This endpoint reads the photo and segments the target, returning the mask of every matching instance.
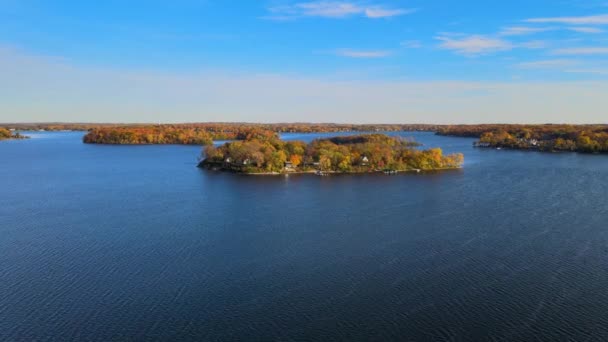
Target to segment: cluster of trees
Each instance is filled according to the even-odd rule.
[[[608,153],[608,125],[478,125],[476,126],[452,126],[440,130],[438,134],[457,136],[478,137],[479,139],[478,146],[514,148],[518,149],[532,149],[544,151],[573,151],[589,153]]]
[[[213,143],[213,135],[204,130],[193,128],[186,128],[160,127],[151,126],[147,127],[126,127],[96,128],[91,130],[83,137],[83,142],[93,144],[177,144],[190,145],[208,145]]]
[[[141,144],[173,144],[196,145],[208,145],[212,144],[214,140],[238,140],[267,139],[271,137],[277,137],[276,132],[256,128],[252,128],[244,126],[240,127],[235,127],[230,130],[223,126],[219,127],[212,126],[206,127],[202,127],[186,125],[162,125],[160,126],[137,126],[96,128],[91,130],[84,136],[83,140],[85,143],[98,144],[128,144],[132,145]]]
[[[26,137],[17,132],[18,133],[14,133],[12,132],[8,129],[1,127],[0,128],[0,140],[15,139],[22,139],[26,138]]]
[[[8,139],[12,138],[12,132],[7,129],[0,127],[0,140]]]
[[[422,151],[415,148],[416,143],[397,137],[391,137],[381,134],[372,134],[347,137],[339,137],[315,140],[309,144],[298,141],[282,141],[276,137],[263,137],[227,143],[219,147],[209,146],[204,148],[204,159],[199,166],[214,167],[248,173],[320,170],[330,172],[368,172],[384,170],[391,170],[402,171],[415,169],[430,170],[449,168],[457,168],[461,166],[464,158],[462,154],[444,155],[441,149],[431,149]]]

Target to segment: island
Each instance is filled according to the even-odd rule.
[[[566,125],[547,124],[543,125],[462,125],[446,126],[439,129],[436,134],[449,136],[468,137],[474,137],[480,139],[473,145],[483,148],[502,148],[551,152],[565,151],[587,153],[608,153],[608,125]]]
[[[18,132],[11,131],[11,130],[6,128],[0,127],[0,140],[19,139],[27,139],[27,137],[22,135]]]
[[[363,173],[378,172],[393,173],[417,171],[457,169],[462,166],[464,158],[462,154],[444,155],[440,148],[421,150],[415,148],[420,145],[408,139],[380,134],[368,134],[317,139],[308,144],[300,141],[283,141],[276,135],[261,134],[263,135],[253,135],[244,140],[229,142],[217,147],[211,145],[204,148],[199,167],[209,169],[248,174],[268,174],[313,173],[321,175],[336,173]]]
[[[339,124],[291,123],[275,123],[271,124],[257,123],[188,123],[186,124],[164,124],[160,125],[140,124],[119,125],[113,124],[94,124],[86,125],[80,124],[72,126],[68,124],[38,125],[37,128],[46,129],[88,128],[88,132],[83,139],[83,143],[94,144],[134,145],[163,144],[208,145],[217,140],[244,140],[250,137],[261,133],[271,135],[278,133],[321,133],[344,132],[385,132],[408,131],[425,131],[434,132],[440,129],[440,125],[430,125],[416,124],[412,125],[398,124]],[[23,125],[15,125],[15,127],[23,127]]]

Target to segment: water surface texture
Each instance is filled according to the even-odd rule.
[[[195,167],[200,148],[185,146],[105,146],[81,144],[82,133],[35,133],[31,140],[0,142],[0,200],[0,341],[118,340],[279,341],[325,340],[427,341],[434,340],[608,340],[608,157],[598,155],[560,154],[472,149],[472,139],[441,137],[428,133],[402,133],[425,143],[426,147],[442,147],[448,152],[464,151],[467,164],[461,171],[391,176],[382,175],[255,177],[200,170]],[[316,135],[288,135],[286,139],[310,139]]]

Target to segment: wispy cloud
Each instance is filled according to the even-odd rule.
[[[608,55],[608,47],[577,47],[575,48],[564,48],[552,50],[550,54],[557,55]]]
[[[569,70],[565,70],[565,72],[572,73],[582,73],[587,74],[604,75],[608,75],[608,69],[571,69]]]
[[[468,56],[474,56],[481,55],[503,51],[507,51],[513,49],[514,46],[511,42],[497,38],[480,35],[474,35],[463,37],[450,37],[445,35],[436,37],[436,39],[442,41],[439,45],[440,48],[453,51],[456,53]]]
[[[503,28],[499,34],[503,36],[511,36],[528,35],[557,30],[553,27],[538,27],[518,26],[512,26]]]
[[[574,60],[566,59],[554,59],[550,60],[544,60],[520,63],[515,66],[522,69],[559,69],[567,67],[571,67],[579,64],[579,62]]]
[[[418,40],[407,40],[409,41],[404,41],[400,43],[401,46],[405,48],[411,49],[415,49],[423,47],[422,46],[422,42]]]
[[[532,41],[522,42],[515,45],[515,46],[519,48],[532,49],[543,49],[548,47],[549,46],[549,42],[540,40],[536,40]]]
[[[365,9],[365,15],[369,18],[382,18],[398,16],[414,12],[414,9],[388,9],[380,7],[370,7]]]
[[[343,49],[339,49],[335,51],[336,55],[344,57],[368,59],[373,58],[382,58],[390,56],[392,53],[386,50],[363,50]]]
[[[272,7],[268,9],[271,14],[263,18],[277,20],[291,20],[304,17],[313,17],[332,18],[336,19],[357,16],[363,16],[371,19],[388,18],[412,13],[416,9],[410,9],[392,8],[377,4],[342,1],[312,1],[310,2],[301,2],[288,5]]]
[[[568,27],[567,30],[568,30],[580,33],[597,34],[606,32],[604,30],[596,27]]]
[[[553,17],[537,18],[533,18],[525,20],[525,22],[534,23],[551,23],[573,25],[608,25],[608,14],[603,14],[601,15],[586,16],[574,17]]]

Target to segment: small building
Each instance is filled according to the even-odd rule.
[[[369,164],[369,158],[368,160],[367,156],[363,156],[361,159],[361,165],[366,166]]]
[[[285,162],[284,170],[285,169],[287,171],[295,171],[295,167],[293,163],[288,161],[289,162]]]
[[[228,164],[232,162],[231,158],[229,157],[228,156],[225,160],[225,163],[229,163]]]

